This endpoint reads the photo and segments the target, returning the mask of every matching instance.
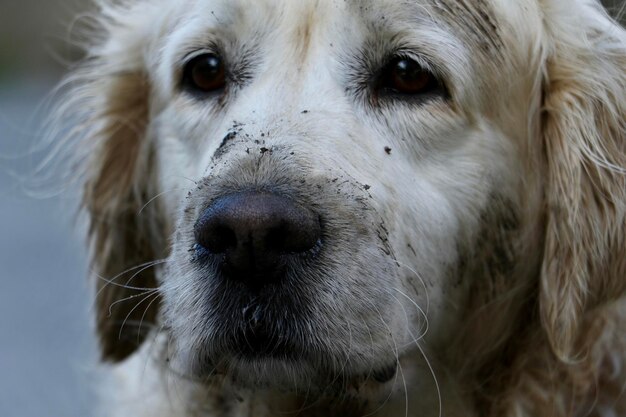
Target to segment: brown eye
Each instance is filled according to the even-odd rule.
[[[425,69],[418,63],[412,59],[404,58],[397,58],[389,63],[383,71],[380,81],[379,88],[389,93],[393,93],[405,95],[419,95],[436,92],[442,92],[443,89],[436,77],[429,71]]]
[[[224,64],[221,58],[214,54],[204,54],[194,58],[185,65],[183,72],[183,86],[187,89],[195,92],[206,93],[220,90],[224,88],[226,84],[226,72]]]

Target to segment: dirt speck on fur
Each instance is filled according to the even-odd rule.
[[[386,153],[386,154],[390,155],[392,151],[392,149],[388,146],[387,145],[384,149]]]

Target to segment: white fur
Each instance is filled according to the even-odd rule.
[[[623,176],[624,109],[626,36],[592,0],[391,1],[189,0],[132,0],[116,6],[102,2],[99,19],[104,36],[90,50],[93,61],[75,76],[86,88],[73,91],[75,103],[90,103],[77,111],[87,121],[95,120],[109,128],[90,127],[87,164],[87,190],[100,189],[98,179],[110,175],[104,150],[125,122],[130,128],[121,144],[138,140],[139,156],[132,160],[127,187],[103,204],[88,193],[86,205],[95,220],[94,242],[116,237],[120,211],[149,208],[132,227],[167,258],[156,273],[163,304],[145,344],[130,358],[112,367],[103,405],[104,416],[269,416],[293,408],[318,372],[313,363],[245,363],[232,360],[224,375],[206,386],[190,375],[202,352],[218,334],[219,324],[206,319],[204,302],[211,288],[188,261],[194,220],[220,187],[244,187],[250,184],[283,184],[305,204],[319,204],[338,225],[331,227],[337,247],[323,268],[336,279],[313,288],[319,309],[309,323],[331,361],[345,360],[345,374],[368,373],[396,359],[400,365],[396,377],[384,385],[365,380],[352,395],[371,404],[364,409],[376,416],[532,416],[539,408],[532,382],[560,407],[570,401],[576,415],[586,406],[591,390],[569,393],[576,383],[570,357],[588,327],[568,327],[573,323],[598,323],[598,317],[613,317],[619,336],[604,340],[602,350],[618,365],[624,356],[611,351],[623,335],[623,300],[601,310],[624,295],[623,268],[610,266],[620,246],[596,243],[623,225],[624,192],[612,176],[604,191],[618,214],[606,220],[599,213],[594,227],[562,235],[547,226],[585,210],[595,217],[584,189],[556,160],[573,160],[553,147],[581,144],[576,154],[596,168]],[[446,84],[451,98],[437,97],[419,104],[400,99],[371,104],[354,93],[354,76],[368,72],[358,61],[366,53],[380,57],[399,49],[429,66]],[[182,60],[189,52],[208,49],[216,41],[235,62],[237,50],[245,50],[253,64],[251,80],[229,93],[222,107],[215,98],[197,100],[179,90]],[[558,279],[561,263],[586,259],[592,253],[605,260],[608,293],[594,290],[594,272],[577,278],[598,310],[569,290],[571,281]],[[145,124],[127,111],[138,106],[120,99],[106,78],[123,80],[126,73],[145,80],[148,104]],[[134,266],[122,239],[93,254],[97,271],[108,276]],[[540,352],[569,377],[539,376],[524,359]],[[600,116],[594,117],[556,97],[572,86],[572,97],[591,97]],[[558,136],[564,127],[549,129],[568,114],[587,134]],[[624,409],[612,396],[607,403],[592,405],[601,416]],[[214,154],[233,126],[239,134],[217,159]],[[572,261],[561,247],[579,239],[584,242]],[[572,201],[554,214],[568,192]],[[124,85],[124,94],[132,95],[133,82]],[[307,180],[297,193],[289,187]],[[380,233],[389,241],[387,254]],[[491,379],[482,379],[491,365]],[[320,415],[333,412],[331,403]],[[533,352],[520,346],[538,346]]]

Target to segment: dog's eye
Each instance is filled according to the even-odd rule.
[[[207,53],[196,57],[189,61],[185,66],[183,72],[183,87],[193,91],[207,93],[223,89],[226,84],[226,73],[225,66],[222,59],[217,55],[211,53]]]
[[[425,69],[417,62],[408,58],[396,58],[386,65],[383,70],[379,79],[378,89],[383,92],[407,95],[419,95],[434,92],[443,88],[440,83],[433,73]]]

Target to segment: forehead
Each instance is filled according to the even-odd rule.
[[[250,32],[267,32],[273,29],[297,29],[291,36],[307,38],[315,31],[332,33],[344,30],[349,32],[362,29],[384,35],[389,35],[418,26],[444,27],[466,41],[474,44],[484,51],[496,51],[501,45],[498,23],[490,0],[236,0],[195,0],[192,8],[185,2],[177,2],[190,18],[206,27],[230,27],[233,31]]]

